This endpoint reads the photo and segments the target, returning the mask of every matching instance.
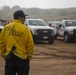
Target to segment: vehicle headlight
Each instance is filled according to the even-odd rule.
[[[69,34],[73,34],[73,30],[71,30],[70,29]]]

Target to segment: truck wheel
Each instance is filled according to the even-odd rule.
[[[49,40],[49,42],[48,40],[49,44],[53,44],[54,42],[54,40]]]
[[[56,39],[54,40],[56,40],[58,36],[56,34],[54,38]]]
[[[70,40],[69,39],[68,34],[64,34],[64,41],[65,43],[69,43]]]

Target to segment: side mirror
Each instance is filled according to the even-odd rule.
[[[63,24],[59,24],[59,29],[62,25]]]
[[[49,26],[51,26],[51,23],[49,23]]]

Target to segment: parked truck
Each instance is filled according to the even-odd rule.
[[[54,28],[55,38],[56,40],[58,36],[63,37],[64,38],[64,42],[67,43],[71,42],[75,40],[76,40],[76,20],[72,20],[68,19],[70,20],[65,19],[67,20],[55,21],[48,21],[48,25]]]
[[[75,40],[76,38],[76,20],[61,20],[59,27],[59,36],[65,37],[64,38],[64,42],[68,43]]]
[[[24,24],[29,27],[30,30],[32,34],[34,41],[41,41],[39,40],[43,41],[46,40],[47,41],[51,44],[55,43],[54,42],[54,31],[53,27],[48,26],[46,22],[42,19],[26,19]]]

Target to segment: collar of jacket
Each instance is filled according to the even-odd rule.
[[[17,22],[22,23],[20,20],[13,20],[13,22]]]

